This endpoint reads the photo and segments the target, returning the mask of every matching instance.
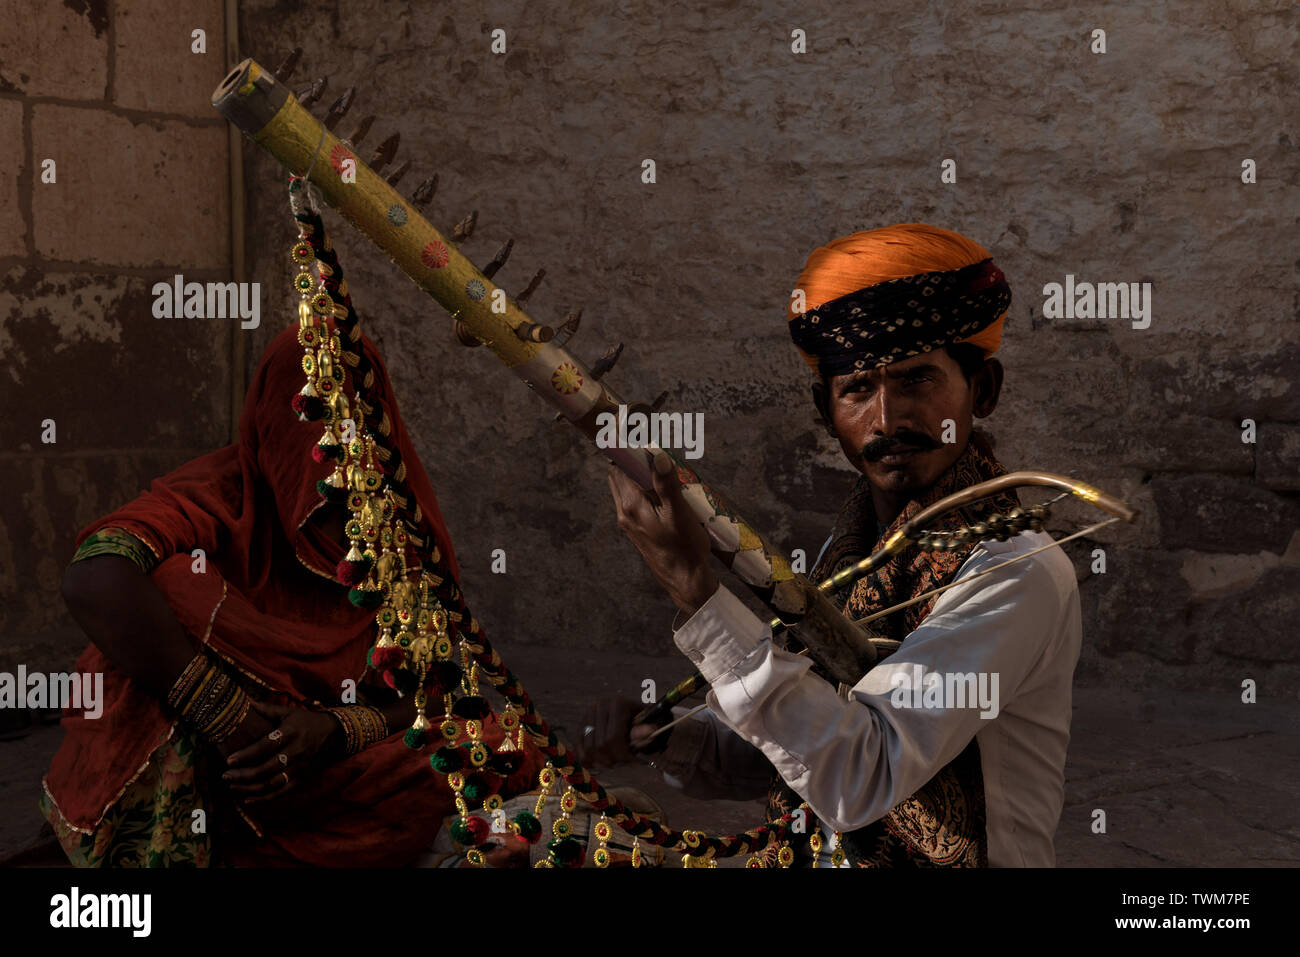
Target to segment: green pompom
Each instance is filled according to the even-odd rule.
[[[465,781],[463,794],[467,801],[473,803],[477,803],[492,793],[492,790],[486,782],[478,775],[473,775]]]
[[[369,609],[377,608],[383,601],[382,591],[378,589],[368,589],[354,588],[349,590],[349,601],[358,608]]]
[[[573,838],[569,837],[550,841],[547,846],[556,861],[564,866],[571,866],[580,861],[584,850],[583,844]]]
[[[534,815],[525,811],[517,815],[513,820],[518,827],[520,836],[531,844],[536,842],[541,833],[542,827],[540,820]]]
[[[411,727],[405,733],[403,739],[405,745],[412,750],[418,750],[424,747],[427,739],[427,734],[424,730]]]
[[[458,819],[452,823],[450,830],[450,835],[455,842],[463,846],[472,846],[474,842],[474,836],[465,821]]]
[[[317,490],[321,497],[331,504],[341,504],[346,501],[348,494],[348,489],[331,485],[326,480],[322,479],[316,483]]]
[[[448,774],[461,770],[464,766],[464,752],[458,748],[444,746],[439,748],[430,758],[431,766],[437,771],[444,774]]]

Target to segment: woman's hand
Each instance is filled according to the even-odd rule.
[[[342,756],[343,732],[338,720],[328,713],[299,708],[253,702],[246,723],[262,724],[269,730],[258,735],[250,744],[227,756],[229,768],[221,777],[232,793],[251,804],[284,794],[296,786],[299,780],[313,770]]]

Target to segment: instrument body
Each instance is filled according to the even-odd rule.
[[[474,265],[411,204],[308,111],[270,72],[248,59],[234,69],[212,95],[213,106],[291,171],[304,173],[325,200],[388,255],[392,261],[533,390],[595,444],[601,413],[617,414],[620,406],[629,404],[560,345],[531,335],[537,325],[515,301]],[[769,607],[784,626],[797,625],[800,639],[836,680],[853,681],[873,665],[877,657],[866,630],[847,619],[806,577],[793,571],[789,560],[671,450],[662,450],[673,459],[686,501],[709,534],[713,553]],[[608,457],[643,488],[652,489],[652,462],[658,447],[601,449]]]

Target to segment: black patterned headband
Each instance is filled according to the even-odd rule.
[[[789,331],[796,347],[818,361],[818,370],[827,377],[892,363],[966,339],[993,324],[1009,307],[1012,293],[1001,270],[989,258],[962,268],[921,273],[872,285],[829,301],[792,318]]]

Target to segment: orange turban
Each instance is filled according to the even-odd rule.
[[[805,292],[804,314],[841,297],[881,284],[910,277],[962,269],[989,261],[985,267],[1005,286],[1000,271],[992,266],[989,252],[982,246],[955,232],[921,223],[905,223],[855,233],[836,239],[812,252],[798,278],[797,287]],[[989,324],[985,318],[977,332],[963,338],[950,338],[948,342],[968,342],[982,350],[987,359],[999,348],[1007,308],[994,307],[1000,314]],[[802,357],[815,371],[820,367],[818,358],[806,351],[793,325],[790,330]],[[793,301],[787,306],[787,321],[803,320],[804,316],[796,312]],[[937,347],[932,336],[917,349],[922,352]],[[984,300],[1001,305],[1001,300]],[[988,286],[990,280],[986,277],[982,285]],[[1008,288],[1004,301],[1009,302]]]

